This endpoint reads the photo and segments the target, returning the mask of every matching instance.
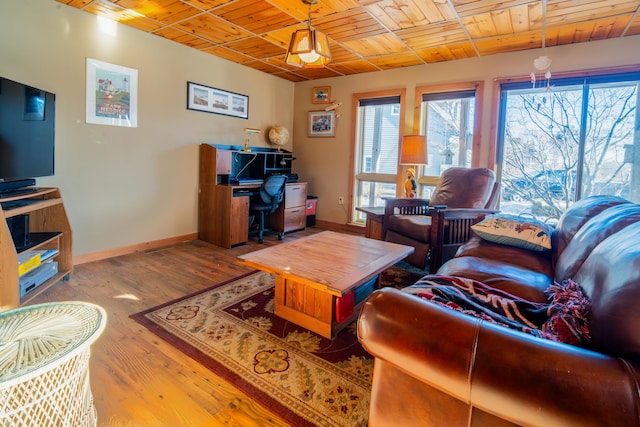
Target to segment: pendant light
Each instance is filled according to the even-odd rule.
[[[308,5],[308,28],[296,31],[292,36],[289,48],[286,54],[285,62],[290,65],[301,68],[322,68],[331,61],[331,55],[327,36],[323,33],[312,28],[311,23],[311,6],[317,3],[319,0],[302,0],[303,3]]]

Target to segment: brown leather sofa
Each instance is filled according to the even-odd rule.
[[[435,272],[442,262],[452,258],[458,247],[470,238],[470,225],[475,222],[478,216],[483,216],[495,207],[499,190],[499,184],[493,171],[487,168],[473,168],[453,167],[444,171],[430,199],[390,198],[385,200],[385,213],[382,224],[384,240],[390,242],[414,247],[415,251],[403,261],[422,269],[428,265],[430,272]]]
[[[455,258],[444,264],[437,273],[471,278],[532,301],[546,302],[545,289],[553,282],[571,278],[580,285],[592,304],[588,318],[591,340],[584,348],[540,338],[490,323],[395,289],[387,288],[374,292],[366,301],[359,317],[358,330],[360,342],[375,358],[369,420],[369,426],[588,426],[640,426],[640,205],[616,197],[594,196],[575,203],[561,218],[552,235],[552,250],[537,252],[491,243],[476,237],[460,248]]]

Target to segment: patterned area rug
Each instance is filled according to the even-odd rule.
[[[240,390],[265,406],[295,426],[367,426],[373,359],[358,343],[356,333],[356,321],[344,329],[331,341],[274,315],[274,277],[268,273],[254,272],[130,316],[157,335],[232,383]],[[410,285],[426,273],[401,262],[381,273],[381,286],[405,287]]]
[[[133,315],[131,317],[182,351],[232,383],[238,388],[295,426],[366,426],[368,411],[373,360],[361,347],[356,338],[355,322],[343,330],[332,341],[273,315],[274,277],[268,273],[254,272],[208,289]]]
[[[381,273],[380,284],[381,287],[394,287],[400,289],[412,285],[422,277],[428,274],[428,271],[417,268],[403,261],[401,261]]]

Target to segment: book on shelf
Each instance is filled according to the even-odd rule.
[[[60,252],[56,249],[47,249],[45,250],[32,250],[23,252],[18,255],[18,268],[19,276],[22,276],[27,273],[39,266],[44,262],[48,260]]]

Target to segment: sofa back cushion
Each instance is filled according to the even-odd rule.
[[[575,202],[561,217],[552,235],[552,260],[554,267],[560,256],[579,229],[590,219],[601,212],[613,206],[629,202],[623,198],[612,196],[591,196]]]
[[[640,226],[640,222],[636,222],[609,236],[593,249],[575,275],[574,279],[582,288],[591,301],[591,311],[589,317],[589,326],[591,334],[591,345],[595,350],[616,356],[631,355],[640,356],[640,311],[637,306],[640,296]]]
[[[446,170],[442,174],[431,199],[430,198],[429,206],[445,205],[450,208],[485,208],[490,201],[493,189],[496,181],[495,174],[491,169],[485,168],[468,168],[454,167]]]
[[[640,221],[640,205],[630,202],[610,207],[604,210],[587,221],[576,233],[556,260],[554,279],[559,283],[564,280],[569,278],[573,278],[594,248],[608,237],[616,233],[620,232],[624,233],[623,229],[629,225]]]

